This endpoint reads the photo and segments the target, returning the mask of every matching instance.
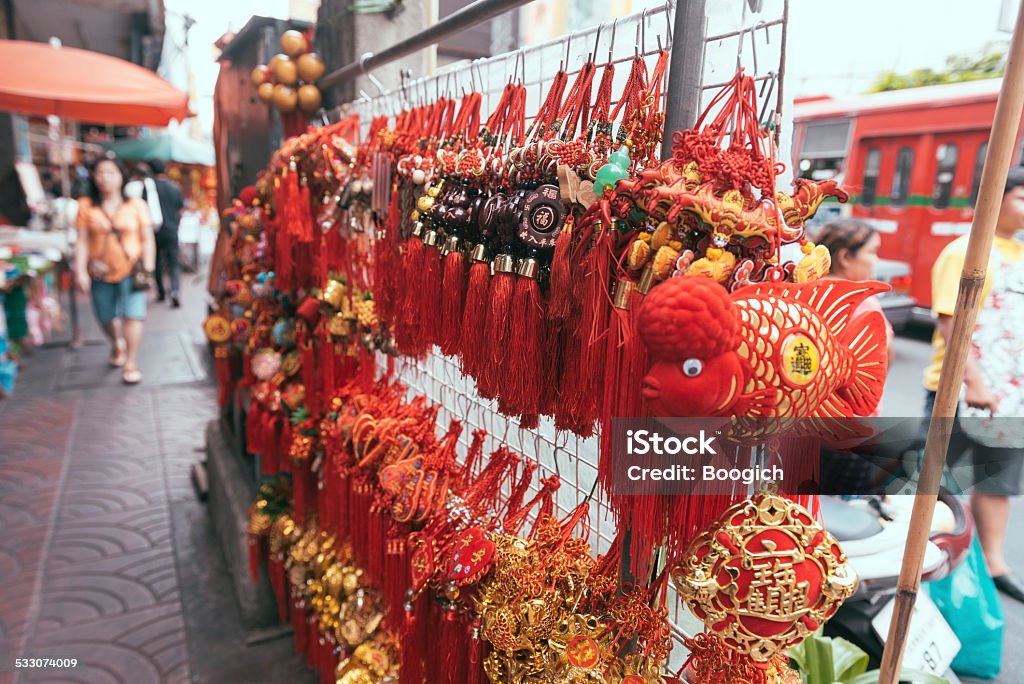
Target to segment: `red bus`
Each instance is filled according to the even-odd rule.
[[[946,244],[969,230],[1001,79],[914,88],[865,95],[843,100],[827,98],[797,98],[794,109],[794,167],[799,176],[817,179],[837,177],[851,195],[848,205],[823,205],[819,222],[840,214],[870,221],[882,233],[881,255],[895,290],[885,311],[899,323],[910,317],[928,321],[931,301],[930,271],[936,257]],[[892,271],[893,262],[903,262],[903,272]]]

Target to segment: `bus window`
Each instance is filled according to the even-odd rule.
[[[881,151],[877,148],[872,148],[867,152],[863,180],[863,187],[861,201],[862,205],[866,207],[874,206],[877,194],[877,190],[880,167]]]
[[[799,177],[816,180],[822,180],[838,176],[841,172],[847,152],[852,121],[848,119],[819,121],[809,122],[805,125],[801,139],[799,157]]]
[[[980,143],[976,157],[970,199],[970,206],[973,208],[976,204],[980,186],[981,176],[987,151],[988,141]]]
[[[958,145],[946,143],[939,146],[937,152],[937,160],[938,164],[932,198],[932,204],[934,208],[943,209],[949,207],[959,149]]]
[[[913,160],[913,150],[909,147],[902,147],[897,154],[896,165],[893,178],[893,182],[891,196],[891,202],[893,206],[905,206],[908,197],[908,193]]]

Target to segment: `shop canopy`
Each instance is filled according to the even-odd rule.
[[[120,159],[147,160],[158,159],[185,164],[194,164],[206,166],[214,166],[214,151],[211,144],[195,140],[180,133],[167,131],[143,138],[124,140],[104,144],[107,148],[114,152]]]
[[[68,47],[55,47],[50,44],[21,41],[0,40],[0,64],[7,65],[0,79],[0,110],[30,115],[46,116],[55,115],[68,120],[128,126],[166,126],[171,119],[184,119],[190,115],[187,94],[175,88],[153,72],[124,60],[94,52]]]

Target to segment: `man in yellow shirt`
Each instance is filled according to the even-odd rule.
[[[1024,228],[1024,167],[1010,169],[998,218],[994,242],[982,296],[982,303],[967,360],[957,424],[964,437],[955,441],[970,449],[974,473],[971,506],[988,568],[998,588],[1012,598],[1024,602],[1024,583],[1014,575],[1006,562],[1003,549],[1009,517],[1009,496],[1021,495],[1021,481],[1024,468],[1024,435],[1017,424],[1024,415],[1024,244],[1013,237]],[[926,415],[931,415],[946,343],[949,336],[967,244],[966,235],[950,243],[939,255],[932,272],[933,315],[936,319],[933,362],[925,371]]]

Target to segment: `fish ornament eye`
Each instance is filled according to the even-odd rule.
[[[703,364],[700,359],[692,358],[684,361],[682,365],[682,371],[685,376],[692,378],[700,375],[703,369]]]

